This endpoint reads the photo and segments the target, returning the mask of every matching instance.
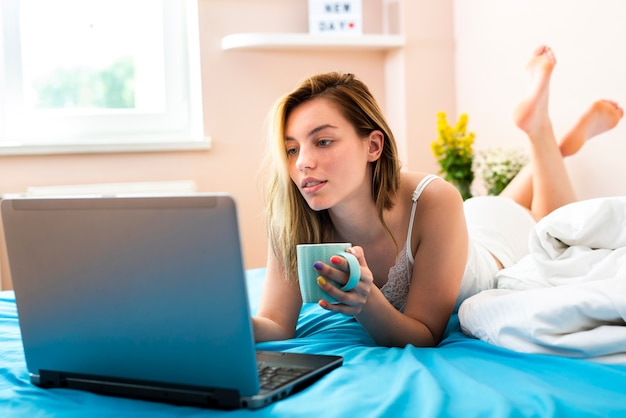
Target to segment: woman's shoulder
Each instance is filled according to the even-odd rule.
[[[413,219],[411,233],[411,248],[415,256],[420,241],[434,235],[438,235],[442,226],[450,224],[459,225],[451,220],[457,220],[463,218],[463,201],[457,189],[443,178],[436,176],[429,182],[431,174],[422,172],[406,172],[401,178],[400,188],[403,201],[409,201],[404,206],[408,211],[407,216]],[[414,197],[418,198],[416,206],[413,202]]]
[[[419,194],[419,198],[429,196],[425,200],[431,200],[448,199],[456,193],[456,188],[442,178],[427,172],[407,172],[402,172],[399,190],[399,197],[403,200],[412,200],[415,194]]]

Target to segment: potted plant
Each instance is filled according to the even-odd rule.
[[[476,158],[474,164],[474,170],[478,177],[482,182],[488,195],[498,195],[529,161],[528,156],[519,149],[497,147],[476,152]]]
[[[464,200],[472,196],[470,188],[474,178],[473,166],[474,154],[473,147],[475,134],[472,132],[467,132],[467,126],[468,118],[467,114],[461,114],[455,126],[453,127],[449,125],[444,112],[437,113],[438,121],[438,139],[431,144],[433,152],[440,166],[440,172],[446,180],[453,184],[459,191]]]

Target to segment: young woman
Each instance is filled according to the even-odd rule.
[[[355,317],[380,346],[434,346],[440,341],[450,316],[464,298],[495,285],[494,276],[498,270],[514,263],[526,254],[528,233],[536,221],[556,208],[576,200],[562,157],[575,153],[586,140],[615,126],[624,113],[615,102],[602,100],[594,103],[560,142],[555,141],[548,113],[549,80],[556,61],[550,48],[539,47],[527,67],[532,80],[529,95],[515,111],[516,124],[528,135],[531,146],[531,163],[499,197],[478,197],[464,202],[455,188],[440,178],[420,172],[401,171],[394,137],[379,107],[366,86],[351,74],[327,73],[308,78],[276,104],[270,137],[267,224],[270,238],[266,277],[259,311],[253,322],[256,341],[293,338],[302,303],[297,276],[296,245],[301,243],[350,242],[354,246],[349,249],[359,260],[361,278],[357,287],[347,293],[335,288],[330,281],[343,285],[347,280],[347,262],[340,257],[314,263],[319,274],[318,285],[340,303],[318,302],[322,308]]]

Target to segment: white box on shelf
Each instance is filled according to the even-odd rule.
[[[309,0],[309,34],[314,35],[360,35],[363,33],[362,24],[362,0],[345,0],[341,1],[319,0]]]

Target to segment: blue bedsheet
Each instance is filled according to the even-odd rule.
[[[626,417],[626,367],[543,355],[527,355],[492,346],[482,341],[469,338],[460,332],[457,317],[451,319],[445,340],[436,348],[378,348],[357,322],[350,318],[329,313],[313,304],[304,306],[298,325],[298,338],[292,340],[259,344],[259,348],[300,352],[338,354],[345,357],[344,365],[303,391],[277,403],[256,411],[221,411],[103,396],[69,389],[40,389],[30,384],[24,361],[13,292],[3,291],[0,297],[0,417],[97,416],[207,417],[238,416],[265,417],[289,416],[350,417],[432,417],[453,416],[526,417],[531,416],[550,417],[577,416]],[[252,310],[256,310],[264,273],[263,269],[248,270],[248,286]]]

